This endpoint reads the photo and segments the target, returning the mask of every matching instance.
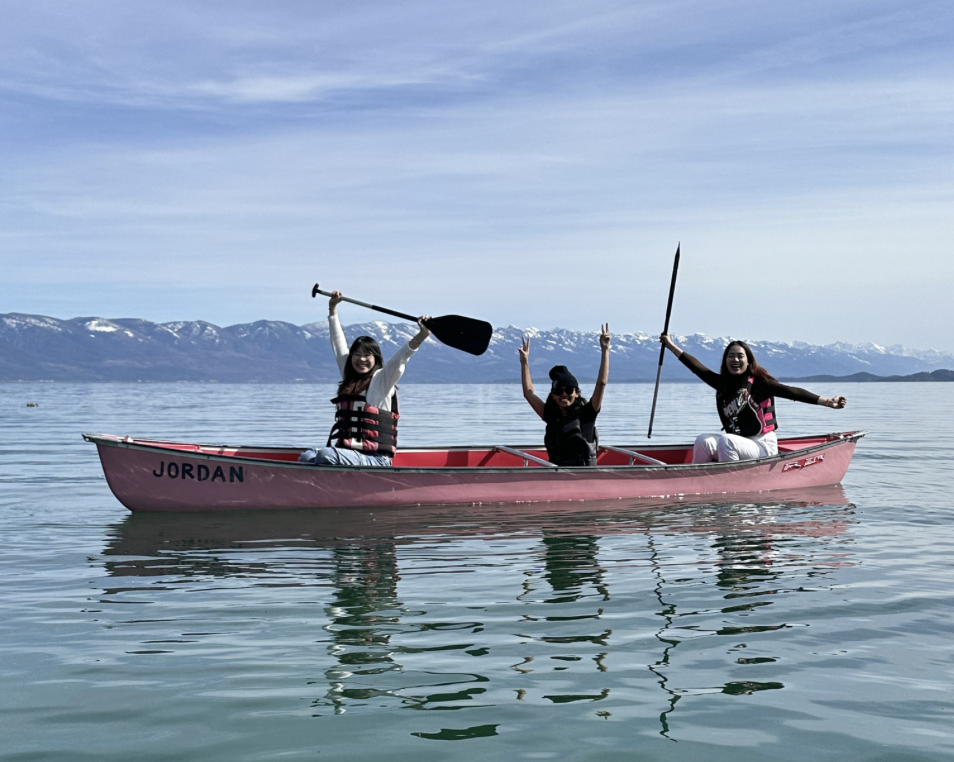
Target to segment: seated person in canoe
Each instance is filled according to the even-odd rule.
[[[677,346],[668,334],[662,334],[660,340],[690,371],[716,391],[716,404],[725,434],[701,434],[694,443],[693,463],[720,462],[772,457],[778,454],[777,434],[778,426],[775,408],[775,397],[838,409],[845,408],[847,400],[844,396],[824,398],[803,389],[782,384],[757,362],[751,349],[745,342],[736,340],[729,343],[724,352],[720,372],[716,373]]]
[[[608,380],[611,336],[607,324],[601,328],[600,338],[601,360],[597,381],[590,401],[582,398],[577,380],[565,366],[559,365],[550,369],[551,388],[545,402],[535,394],[529,368],[530,338],[524,337],[519,353],[521,365],[521,378],[524,397],[546,424],[545,441],[549,461],[559,466],[595,466],[598,447],[598,433],[595,426]]]
[[[377,341],[368,335],[356,338],[349,349],[337,315],[336,307],[341,302],[342,292],[334,291],[329,301],[329,330],[332,346],[342,379],[332,403],[336,405],[335,420],[326,447],[308,450],[299,457],[299,461],[322,465],[390,466],[396,449],[398,412],[396,385],[404,371],[408,360],[431,333],[423,324],[426,316],[417,320],[421,330],[385,364]]]

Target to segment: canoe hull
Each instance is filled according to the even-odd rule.
[[[85,435],[97,447],[108,484],[119,501],[131,511],[187,511],[287,509],[583,501],[690,495],[709,495],[797,489],[837,484],[844,478],[861,432],[850,433],[770,459],[706,465],[622,466],[568,469],[530,466],[453,468],[427,467],[360,468],[356,467],[316,467],[288,461],[238,456],[234,454],[209,454],[206,446],[175,443],[152,443],[101,435]]]

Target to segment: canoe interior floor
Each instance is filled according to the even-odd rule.
[[[395,467],[426,468],[532,467],[541,468],[546,466],[523,459],[518,452],[544,461],[548,460],[546,450],[540,447],[505,448],[509,451],[484,447],[478,448],[428,449],[400,449],[393,461]],[[134,440],[135,444],[151,446],[182,453],[251,458],[275,462],[296,462],[302,450],[290,448],[233,447],[144,440]],[[679,445],[641,449],[637,444],[621,449],[641,454],[668,465],[689,464],[692,460],[692,446]],[[601,448],[597,461],[598,466],[607,467],[632,465],[634,461],[625,451]],[[830,441],[831,435],[780,441],[779,454],[797,451]],[[636,459],[635,465],[648,465]]]

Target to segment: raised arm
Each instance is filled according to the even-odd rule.
[[[608,383],[609,369],[609,358],[611,339],[608,323],[601,327],[599,340],[601,351],[601,361],[597,381],[591,399],[591,405],[596,412],[600,411],[605,389]]]
[[[394,392],[394,387],[400,379],[404,372],[408,361],[430,334],[430,330],[423,326],[423,321],[428,320],[429,316],[418,318],[419,332],[413,337],[390,358],[385,363],[381,372],[375,375],[368,392],[369,403],[372,397],[389,397]]]
[[[674,343],[669,335],[664,333],[660,337],[661,343],[675,355],[677,359],[695,375],[712,388],[718,389],[720,384],[720,375],[705,366],[694,357],[684,351]]]
[[[431,333],[431,331],[425,326],[425,322],[431,319],[431,315],[419,317],[417,321],[419,327],[419,331],[409,342],[409,344],[414,351],[419,348]]]
[[[343,293],[339,291],[334,291],[329,301],[329,335],[333,352],[341,374],[344,378],[344,372],[349,352],[349,348],[338,317],[336,307],[342,300]]]
[[[530,373],[529,364],[530,341],[529,337],[524,336],[522,341],[522,345],[518,350],[521,366],[521,380],[524,397],[542,420],[544,413],[545,403],[535,393]]]

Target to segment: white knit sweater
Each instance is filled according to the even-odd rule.
[[[372,379],[366,393],[366,403],[383,411],[391,411],[391,400],[397,383],[403,374],[407,362],[416,350],[409,343],[400,348],[381,368],[373,370]],[[329,315],[329,330],[332,347],[342,378],[344,377],[344,370],[348,359],[349,349],[337,315]]]

